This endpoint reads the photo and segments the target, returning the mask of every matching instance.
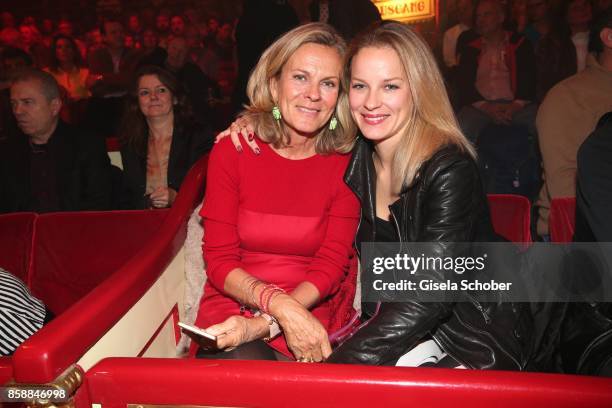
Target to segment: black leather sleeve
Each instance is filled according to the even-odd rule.
[[[423,175],[422,183],[416,187],[421,189],[418,193],[422,200],[420,208],[415,212],[403,207],[402,236],[410,234],[409,230],[415,226],[406,223],[415,223],[420,226],[412,241],[421,242],[437,242],[433,250],[442,252],[447,256],[457,249],[451,243],[471,241],[473,234],[474,217],[481,202],[477,195],[481,194],[477,168],[471,158],[457,153],[437,155],[430,164]],[[338,347],[327,361],[334,363],[354,363],[376,365],[393,365],[399,357],[413,347],[426,335],[431,332],[450,315],[454,304],[450,302],[422,302],[412,301],[390,303],[382,303],[379,312],[369,323]],[[424,278],[436,281],[445,281],[450,277],[446,272],[428,270]]]

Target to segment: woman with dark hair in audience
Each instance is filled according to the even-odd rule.
[[[88,87],[88,81],[90,81],[90,74],[88,68],[84,67],[82,59],[75,40],[71,37],[61,34],[54,37],[51,47],[51,64],[46,70],[54,77],[60,86],[66,90],[68,98],[72,100],[79,100],[91,96]]]
[[[167,71],[159,67],[150,66],[139,69],[132,89],[127,98],[125,111],[119,133],[124,174],[124,186],[122,196],[122,207],[131,209],[146,208],[163,208],[171,206],[186,174],[190,168],[201,156],[212,148],[213,139],[210,131],[192,119],[186,99],[175,77]]]

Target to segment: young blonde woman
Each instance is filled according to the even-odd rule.
[[[455,254],[461,242],[478,242],[495,240],[485,195],[482,190],[473,148],[461,132],[454,117],[439,70],[429,48],[421,38],[406,26],[396,22],[385,22],[355,39],[347,55],[343,83],[349,94],[340,97],[338,110],[348,107],[360,131],[344,180],[361,201],[361,217],[356,240],[357,248],[363,242],[433,242],[446,256]],[[434,365],[440,367],[520,370],[525,368],[531,352],[530,320],[520,307],[510,303],[482,304],[475,301],[443,302],[424,302],[416,299],[401,302],[363,303],[363,326],[335,350],[327,361],[337,363],[417,366]],[[250,127],[244,121],[233,124],[226,134],[250,133]],[[423,279],[443,282],[446,278],[443,271],[426,271]]]

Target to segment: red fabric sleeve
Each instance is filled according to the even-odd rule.
[[[239,239],[237,229],[237,220],[239,197],[239,165],[238,154],[228,137],[215,145],[210,155],[207,174],[207,182],[205,198],[200,214],[203,219],[204,234],[203,243],[203,254],[206,265],[208,278],[215,288],[224,293],[224,283],[227,276],[232,270],[243,267],[239,254]]]
[[[336,193],[330,208],[329,217],[325,238],[309,267],[306,280],[319,289],[320,299],[324,299],[337,291],[343,279],[348,272],[350,256],[353,252],[353,244],[360,214],[360,205],[357,198],[344,182],[343,175],[346,166],[342,164],[336,177],[338,179]]]

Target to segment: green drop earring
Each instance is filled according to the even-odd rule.
[[[282,116],[279,108],[277,107],[279,106],[274,106],[272,109],[272,115],[273,117],[277,122],[281,120]]]
[[[334,130],[337,128],[338,121],[335,115],[331,118],[329,125],[329,130],[333,131]]]

